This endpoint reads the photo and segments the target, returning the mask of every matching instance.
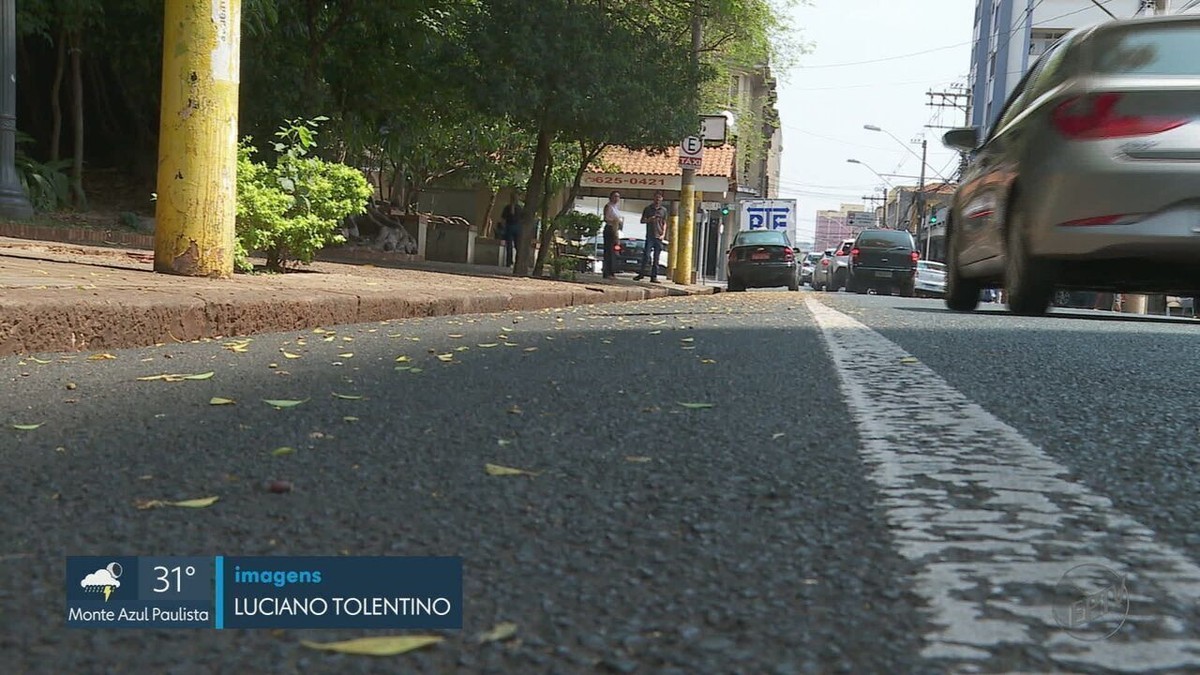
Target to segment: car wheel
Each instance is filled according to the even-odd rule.
[[[846,285],[846,274],[844,271],[840,271],[834,274],[832,287],[835,292],[845,287]]]
[[[1013,202],[1006,225],[1005,276],[1005,294],[1009,310],[1016,314],[1027,316],[1040,316],[1045,314],[1054,296],[1054,268],[1049,262],[1030,255],[1026,239],[1026,226],[1019,201]]]
[[[910,281],[910,282],[903,283],[899,286],[900,296],[908,298],[914,297],[915,293],[914,283]]]
[[[966,278],[962,275],[957,262],[958,246],[957,229],[951,221],[947,250],[945,303],[949,309],[959,312],[968,312],[973,311],[978,307],[982,285],[976,280]]]
[[[798,278],[793,278],[791,282],[788,285],[788,290],[791,291],[798,292],[800,289],[800,283]]]
[[[727,290],[730,292],[741,292],[745,290],[745,286],[740,282],[730,277],[727,282]]]

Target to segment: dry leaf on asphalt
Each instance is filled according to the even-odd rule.
[[[297,359],[301,358],[301,355],[289,352],[285,350],[281,350],[284,357],[288,359]]]
[[[512,622],[502,622],[495,625],[491,630],[480,634],[476,639],[480,643],[497,642],[509,640],[515,636],[518,630],[517,624]]]
[[[510,445],[512,441],[508,439],[499,438],[501,439],[497,439],[497,441],[498,445],[502,447]]]
[[[297,451],[295,448],[285,446],[274,449],[271,454],[274,456],[281,456],[293,454]]]
[[[652,461],[652,458],[644,456],[625,456],[626,461],[633,463],[644,463]]]
[[[290,408],[299,405],[308,401],[310,399],[305,399],[301,400],[263,400],[263,402],[276,408]]]
[[[535,476],[539,475],[538,473],[510,467],[487,463],[485,467],[487,474],[493,476],[516,476],[520,475]]]
[[[694,338],[690,337],[686,337],[688,338],[683,338],[679,341],[686,343],[689,343],[694,342]]]
[[[110,360],[118,358],[116,356],[108,353],[102,353],[98,354],[94,354],[88,357],[88,360],[98,361],[99,360]]]
[[[711,359],[701,359],[700,363],[705,364],[715,364],[717,360]]]
[[[448,334],[448,337],[454,339],[458,339],[464,337],[464,335],[460,334]]]
[[[218,397],[212,397],[209,402],[210,405],[231,405],[235,404],[235,400],[226,398]]]
[[[454,349],[455,352],[460,352],[469,351],[469,347],[465,346],[460,346]]]
[[[481,344],[476,345],[481,348],[491,348],[499,346],[499,344],[497,343],[485,343]]]
[[[713,408],[715,404],[709,403],[685,402],[679,402],[679,405],[685,408],[690,409],[704,409]]]
[[[35,357],[29,357],[29,360],[39,364],[48,364],[52,362],[49,360],[45,360],[39,359]]]
[[[785,436],[785,433],[781,432],[779,432],[772,435],[772,440],[775,440]]]
[[[903,357],[900,361],[900,363],[907,364],[911,364],[919,362],[917,358],[909,356],[910,357]]]
[[[405,355],[400,356],[396,357],[395,362],[400,363],[405,363],[410,362],[411,358]]]
[[[519,415],[523,413],[523,410],[518,406],[514,404],[506,411],[510,414],[514,414]]]
[[[344,416],[343,421],[350,423],[356,422],[360,419],[359,418],[354,416]]]
[[[662,330],[655,330],[648,333],[651,335],[658,335],[662,333]]]
[[[310,649],[328,651],[344,654],[378,656],[389,656],[402,654],[428,646],[442,642],[443,638],[439,636],[404,635],[406,636],[386,636],[362,638],[330,643],[320,643],[309,641],[301,641],[302,645]]]
[[[439,354],[435,357],[440,361],[445,362],[451,362],[454,357],[452,353],[448,353],[444,354]]]
[[[186,508],[205,508],[211,506],[220,499],[216,496],[173,502],[158,500],[141,500],[136,503],[136,507],[141,510],[170,506]]]
[[[156,381],[177,382],[187,380],[205,380],[210,379],[216,374],[212,371],[196,374],[163,374],[151,376],[146,376],[137,378],[138,381]]]
[[[529,347],[524,349],[525,352],[530,352],[537,351],[538,347]]]
[[[349,352],[345,352],[343,353],[339,353],[338,356],[340,358],[353,358],[354,354],[355,353]]]
[[[347,395],[334,392],[333,391],[332,395],[337,398],[344,400],[363,400],[364,397],[360,395]]]
[[[245,341],[236,341],[227,343],[223,346],[227,349],[236,353],[247,353],[251,340],[247,340]]]
[[[38,428],[45,423],[37,423],[35,424],[11,424],[12,428],[25,431],[34,430]]]

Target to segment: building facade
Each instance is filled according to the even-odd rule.
[[[1043,52],[1073,29],[1093,25],[1111,20],[1105,8],[1119,19],[1172,12],[1172,5],[1184,5],[1180,0],[1108,0],[1099,6],[1091,0],[976,0],[969,88],[971,95],[971,125],[988,130],[998,117],[1005,101],[1022,76]]]
[[[854,236],[862,227],[851,227],[848,221],[850,212],[861,212],[867,209],[861,204],[842,204],[839,210],[820,210],[816,212],[815,229],[812,251],[822,251],[836,247],[844,240]]]

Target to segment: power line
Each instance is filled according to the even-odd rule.
[[[1116,20],[1117,18],[1113,13],[1104,6],[1097,0],[1091,0],[1092,4],[1101,9],[1113,19]]]

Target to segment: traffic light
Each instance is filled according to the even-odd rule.
[[[728,204],[723,204],[720,210],[721,216],[728,216],[730,212],[730,208]]]
[[[930,214],[929,221],[929,225],[933,226],[938,223],[938,216],[936,210]]]

